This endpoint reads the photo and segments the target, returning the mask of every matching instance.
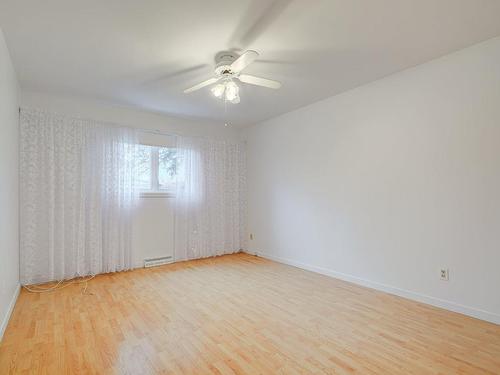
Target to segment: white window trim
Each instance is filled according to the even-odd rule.
[[[143,198],[175,198],[175,193],[170,191],[141,191],[140,193],[140,197]]]
[[[151,147],[151,184],[150,189],[146,190],[141,190],[140,195],[141,198],[175,198],[175,193],[171,190],[166,190],[160,189],[158,171],[159,173],[159,147],[167,147],[147,144],[142,145]]]

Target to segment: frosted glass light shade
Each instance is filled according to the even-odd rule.
[[[215,97],[219,98],[223,98],[222,97],[226,88],[224,84],[218,84],[212,88],[211,91]]]

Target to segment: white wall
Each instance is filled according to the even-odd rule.
[[[86,118],[139,128],[184,135],[203,136],[221,139],[238,140],[241,133],[235,128],[227,127],[222,123],[173,117],[117,106],[87,98],[57,95],[45,93],[22,91],[21,96],[21,106],[31,108],[36,108],[72,116]],[[133,222],[133,266],[142,267],[144,259],[173,255],[174,237],[173,198],[148,197],[141,199],[139,208]],[[155,138],[165,138],[152,134],[144,134],[146,144],[155,143]],[[158,139],[159,144],[163,143],[163,139]]]
[[[19,244],[18,240],[19,236],[18,226],[19,214],[18,202],[19,198],[18,189],[18,86],[15,72],[11,62],[9,53],[1,29],[0,32],[0,341],[2,337],[19,291]]]
[[[496,38],[259,124],[247,130],[248,150],[249,231],[255,235],[249,250],[272,258],[500,323],[500,38]],[[439,280],[440,267],[450,268],[450,281]]]
[[[133,257],[133,263],[134,267],[142,267],[144,264],[144,259],[164,257],[167,256],[174,256],[174,212],[173,210],[174,198],[148,197],[141,198],[140,207],[134,218],[133,225],[133,237],[132,241]]]

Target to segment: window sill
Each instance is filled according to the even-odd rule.
[[[175,193],[171,192],[152,192],[146,191],[140,193],[140,198],[175,198]]]

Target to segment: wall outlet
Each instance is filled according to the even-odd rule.
[[[440,269],[440,279],[444,281],[448,281],[449,279],[449,270],[447,268],[444,268]]]
[[[251,241],[252,240],[254,239],[253,233],[250,233],[249,237]]]

